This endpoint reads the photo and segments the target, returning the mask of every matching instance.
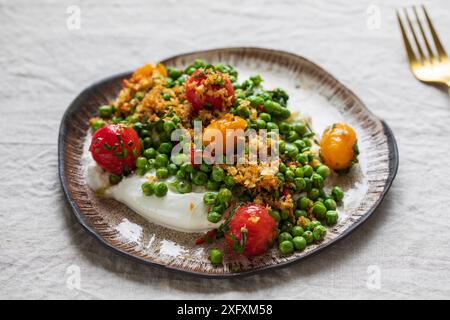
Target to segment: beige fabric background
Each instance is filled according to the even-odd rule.
[[[176,298],[235,298],[240,299],[303,298],[450,298],[450,210],[450,100],[447,91],[425,85],[415,80],[408,69],[393,9],[414,1],[194,1],[50,1],[0,1],[0,298],[101,298],[171,299]],[[205,280],[158,270],[131,262],[108,251],[86,233],[75,220],[62,194],[57,173],[57,137],[60,120],[66,107],[84,87],[106,76],[134,68],[146,62],[192,50],[241,45],[281,49],[300,54],[318,63],[355,91],[370,108],[390,125],[397,139],[400,152],[400,167],[398,175],[384,203],[369,221],[347,238],[322,253],[283,270],[235,280]],[[450,51],[450,2],[446,0],[425,1],[446,46]],[[70,31],[66,25],[68,5],[77,5],[81,10],[81,29]],[[380,10],[381,27],[373,29],[367,26],[372,4]],[[80,289],[72,289],[66,282],[79,267],[81,278]],[[379,289],[373,279],[378,273]]]

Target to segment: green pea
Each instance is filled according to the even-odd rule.
[[[297,201],[297,208],[303,210],[307,209],[309,205],[309,199],[306,197],[300,197]]]
[[[307,245],[306,239],[301,236],[295,236],[292,241],[294,246],[295,250],[297,250],[301,251],[305,249]]]
[[[286,119],[290,118],[291,114],[290,110],[286,108],[281,108],[280,114],[280,118],[282,119]]]
[[[213,180],[219,182],[223,181],[225,177],[225,173],[223,169],[219,167],[214,167],[212,171],[212,172],[211,176]]]
[[[293,181],[295,177],[295,173],[292,170],[288,169],[287,169],[285,173],[285,177],[287,181]]]
[[[300,217],[307,217],[307,212],[304,210],[300,210],[298,209],[294,211],[295,218],[298,219]]]
[[[150,182],[144,182],[141,186],[142,192],[147,196],[151,196],[155,191],[155,184]]]
[[[156,164],[156,160],[154,159],[148,159],[147,168],[148,170],[152,169],[156,167],[155,162]]]
[[[279,154],[284,154],[286,151],[286,142],[284,140],[280,140],[278,143],[278,151],[281,153]]]
[[[320,165],[316,170],[317,174],[318,174],[324,178],[324,179],[328,177],[329,176],[331,172],[328,166],[324,165]]]
[[[158,152],[164,154],[170,154],[172,149],[172,144],[169,142],[162,142],[158,148]]]
[[[307,228],[309,231],[313,231],[315,227],[319,226],[321,225],[320,221],[316,220],[312,221],[310,221],[310,222],[307,227]]]
[[[291,229],[291,233],[293,237],[301,236],[304,233],[304,229],[300,226],[295,226]]]
[[[272,122],[267,122],[266,128],[268,131],[277,130],[278,130],[278,125],[276,123]]]
[[[328,225],[333,225],[337,223],[339,216],[338,217],[338,212],[333,210],[328,210],[326,214],[326,220]]]
[[[286,232],[283,232],[279,235],[278,240],[280,242],[287,241],[291,241],[293,237],[292,236],[290,233]]]
[[[311,177],[311,181],[313,186],[317,188],[323,188],[324,184],[324,180],[322,176],[316,173],[314,173]]]
[[[298,154],[296,157],[296,161],[302,164],[306,164],[308,161],[308,159],[306,155],[302,153],[303,154]]]
[[[237,109],[237,111],[238,115],[245,119],[249,118],[250,116],[250,109],[248,107],[244,106],[239,106]]]
[[[298,155],[299,151],[297,147],[295,145],[291,144],[286,144],[285,151],[286,155],[291,158],[295,158]]]
[[[169,160],[167,155],[165,154],[158,154],[155,159],[155,167],[158,168],[166,167],[168,164]]]
[[[177,171],[178,173],[178,168],[176,164],[172,163],[170,163],[167,168],[168,170],[169,175],[176,175]]]
[[[200,168],[199,166],[200,171],[202,171],[206,173],[208,173],[212,171],[212,166],[208,164],[204,163],[200,164]]]
[[[277,223],[278,222],[281,220],[280,212],[276,210],[270,210],[269,213],[269,215],[273,217]]]
[[[112,113],[112,110],[110,106],[108,105],[104,105],[99,107],[99,111],[100,117],[104,118],[108,118],[111,117]]]
[[[167,194],[168,190],[168,187],[166,183],[162,182],[156,182],[154,186],[154,192],[157,197],[163,197]]]
[[[182,74],[181,70],[175,69],[177,68],[169,67],[167,69],[168,73],[168,76],[173,79],[175,80],[179,78],[181,75]]]
[[[216,248],[214,248],[210,250],[209,254],[209,258],[210,262],[214,265],[217,265],[222,264],[223,258],[221,250]]]
[[[306,146],[304,142],[303,141],[303,140],[298,139],[294,141],[293,144],[300,150],[304,149]]]
[[[193,66],[189,67],[185,70],[185,72],[186,74],[191,75],[197,70],[197,68]]]
[[[320,193],[319,189],[315,188],[312,188],[308,193],[308,197],[313,200],[315,200],[319,197]]]
[[[175,131],[176,127],[176,126],[174,122],[170,120],[166,121],[165,121],[163,125],[164,130],[167,134],[171,134],[174,129]]]
[[[269,100],[264,103],[264,111],[267,113],[272,114],[272,113],[276,107],[274,104],[274,102]]]
[[[91,127],[94,132],[105,125],[106,123],[106,122],[100,119],[95,119],[93,122],[92,120]]]
[[[290,131],[287,137],[287,141],[291,142],[291,143],[295,141],[299,138],[298,134],[294,131]]]
[[[285,122],[281,122],[279,125],[279,129],[281,133],[286,134],[288,134],[291,130],[291,125],[289,123]]]
[[[115,185],[119,183],[122,179],[122,176],[113,174],[112,173],[109,177],[109,181],[111,185]]]
[[[297,167],[294,172],[296,177],[303,178],[304,174],[303,173],[303,169],[301,167]]]
[[[182,180],[186,178],[186,173],[184,171],[180,169],[180,170],[177,171],[175,176],[176,176],[177,179]]]
[[[289,210],[287,209],[281,209],[280,214],[282,220],[287,220],[289,216]]]
[[[143,154],[144,154],[144,156],[148,159],[152,159],[156,157],[158,153],[157,152],[154,148],[149,148],[145,150]]]
[[[229,202],[232,198],[232,193],[229,189],[225,188],[221,188],[217,196],[217,200],[221,203],[225,203]]]
[[[336,201],[341,201],[343,199],[344,195],[344,193],[340,187],[336,186],[335,185],[332,189],[331,194]]]
[[[307,244],[309,244],[313,242],[314,241],[314,237],[312,232],[310,231],[305,231],[302,236],[305,240]]]
[[[326,235],[327,231],[325,227],[321,225],[316,227],[315,227],[313,231],[313,237],[315,241],[319,241],[324,239]]]
[[[224,180],[225,185],[229,188],[232,188],[235,184],[234,178],[231,176],[226,176]]]
[[[201,186],[205,186],[208,180],[208,178],[207,174],[201,171],[197,171],[194,175],[192,181],[195,185]]]
[[[306,166],[303,166],[303,172],[305,177],[310,177],[312,176],[314,171],[312,167],[313,166],[308,165],[304,165]]]
[[[216,201],[217,197],[217,193],[209,192],[205,192],[203,198],[204,203],[207,205],[213,205]]]
[[[324,205],[326,206],[327,210],[336,210],[337,206],[336,202],[333,199],[329,198],[324,201]]]
[[[181,170],[184,172],[189,173],[193,173],[195,169],[194,168],[192,164],[190,163],[183,163],[181,166]]]
[[[210,212],[207,216],[208,221],[209,221],[213,223],[217,223],[218,222],[222,219],[222,215],[220,213],[212,211],[213,212]]]
[[[287,255],[293,253],[294,249],[294,246],[292,241],[282,241],[284,242],[280,242],[279,247],[279,251],[282,253],[280,254]]]
[[[298,178],[298,177],[294,179],[294,183],[296,188],[296,191],[301,191],[305,189],[306,187],[306,183],[304,178]]]
[[[221,203],[220,203],[218,204],[217,204],[213,206],[212,207],[212,211],[213,211],[223,214],[226,209],[227,208],[225,204]]]
[[[304,178],[306,185],[305,189],[303,190],[306,192],[310,192],[312,188],[312,186],[310,178],[304,177]]]
[[[138,157],[136,160],[136,167],[139,168],[144,168],[146,166],[147,162],[147,158],[143,157]]]
[[[259,114],[259,117],[260,119],[265,121],[266,123],[271,121],[272,119],[270,114],[262,112],[262,113]]]
[[[279,165],[279,172],[284,173],[282,174],[286,173],[287,169],[287,167],[285,163],[281,162]]]
[[[149,137],[145,137],[143,140],[143,145],[145,149],[146,147],[146,149],[151,147],[153,143],[152,139]],[[142,131],[144,131],[143,129]]]
[[[160,168],[156,170],[156,175],[158,179],[165,179],[169,176],[169,172],[167,168]]]
[[[312,145],[312,143],[310,139],[306,138],[302,140],[305,142],[306,146],[311,147]]]
[[[292,129],[298,133],[298,134],[302,136],[306,133],[307,129],[306,125],[300,122],[296,122],[298,123],[293,124]]]
[[[247,98],[250,102],[253,107],[256,107],[264,103],[264,99],[260,98],[262,97],[255,96],[251,96]]]
[[[261,119],[257,119],[256,122],[257,128],[260,129],[264,129],[268,126],[267,125],[266,121],[265,121]]]
[[[208,180],[206,185],[206,189],[209,190],[214,191],[218,191],[220,189],[221,183],[216,181],[210,180]]]
[[[192,192],[192,187],[191,183],[187,181],[181,180],[182,181],[178,181],[176,185],[176,188],[179,193],[183,194]]]

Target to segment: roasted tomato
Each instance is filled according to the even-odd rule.
[[[321,148],[320,152],[322,159],[326,165],[335,170],[345,170],[351,167],[353,163],[357,162],[358,150],[356,134],[352,127],[344,123],[335,123],[324,131],[320,144]]]
[[[138,82],[143,78],[149,77],[152,76],[155,71],[159,72],[162,76],[167,77],[167,72],[165,67],[161,64],[156,64],[158,65],[152,64],[146,64],[136,69],[131,78],[132,82]]]
[[[229,148],[233,148],[236,143],[236,137],[234,140],[233,144],[228,147],[226,143],[227,139],[232,142],[234,131],[240,129],[244,131],[247,125],[247,121],[241,117],[230,114],[226,114],[218,119],[213,121],[208,125],[203,134],[203,141],[205,145],[208,145],[216,140],[216,134],[220,133],[221,137],[220,137],[223,144],[223,149],[225,152]]]
[[[225,235],[225,237],[230,246],[236,251],[246,256],[252,256],[260,254],[266,251],[273,242],[276,234],[276,222],[274,218],[270,216],[267,208],[257,204],[245,204],[236,209],[229,223],[229,230]]]
[[[90,151],[94,159],[100,167],[111,173],[119,175],[132,171],[135,167],[135,163],[141,152],[141,148],[138,135],[135,130],[130,127],[118,124],[112,124],[99,128],[93,135],[90,147]]]
[[[230,108],[233,104],[235,99],[234,90],[230,80],[228,74],[218,72],[212,69],[198,69],[186,80],[185,85],[186,97],[196,111],[204,109],[216,110]]]

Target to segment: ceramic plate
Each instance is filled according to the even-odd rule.
[[[311,118],[313,129],[320,134],[324,127],[336,121],[343,120],[355,128],[359,138],[360,162],[349,174],[338,178],[346,194],[343,204],[339,207],[340,222],[329,230],[324,241],[307,247],[305,251],[282,257],[276,248],[256,257],[248,258],[238,256],[227,248],[223,248],[226,253],[223,266],[215,267],[207,260],[208,245],[200,246],[194,245],[198,234],[187,234],[170,230],[150,223],[119,202],[97,196],[86,184],[82,155],[89,131],[88,119],[96,115],[98,106],[113,100],[121,88],[122,79],[129,77],[130,73],[113,76],[94,84],[79,94],[66,111],[61,123],[59,139],[59,173],[64,192],[78,220],[85,229],[107,247],[120,254],[149,265],[209,277],[232,277],[280,267],[296,262],[327,247],[347,235],[368,218],[382,201],[394,178],[398,167],[398,153],[395,140],[389,127],[369,111],[358,97],[326,71],[308,60],[296,55],[279,51],[255,48],[226,48],[183,54],[161,61],[167,66],[184,67],[199,58],[211,63],[230,64],[238,69],[240,80],[252,74],[260,74],[265,81],[265,87],[278,86],[286,90],[290,96],[289,107],[291,111],[300,111]]]

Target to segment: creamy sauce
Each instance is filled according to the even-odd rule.
[[[141,177],[134,174],[124,178],[119,184],[113,186],[109,184],[108,179],[109,175],[97,165],[92,158],[88,148],[91,138],[89,135],[86,141],[86,146],[83,158],[85,163],[86,173],[86,181],[89,187],[93,190],[104,190],[102,194],[123,203],[137,213],[151,222],[179,231],[186,232],[204,232],[218,227],[220,223],[214,224],[207,220],[207,209],[203,202],[204,188],[193,188],[193,192],[185,194],[180,194],[169,189],[166,197],[146,196],[142,193],[141,184],[147,181],[147,176],[154,176],[156,172],[150,171],[145,175]],[[168,184],[175,179],[172,177],[166,180]]]

